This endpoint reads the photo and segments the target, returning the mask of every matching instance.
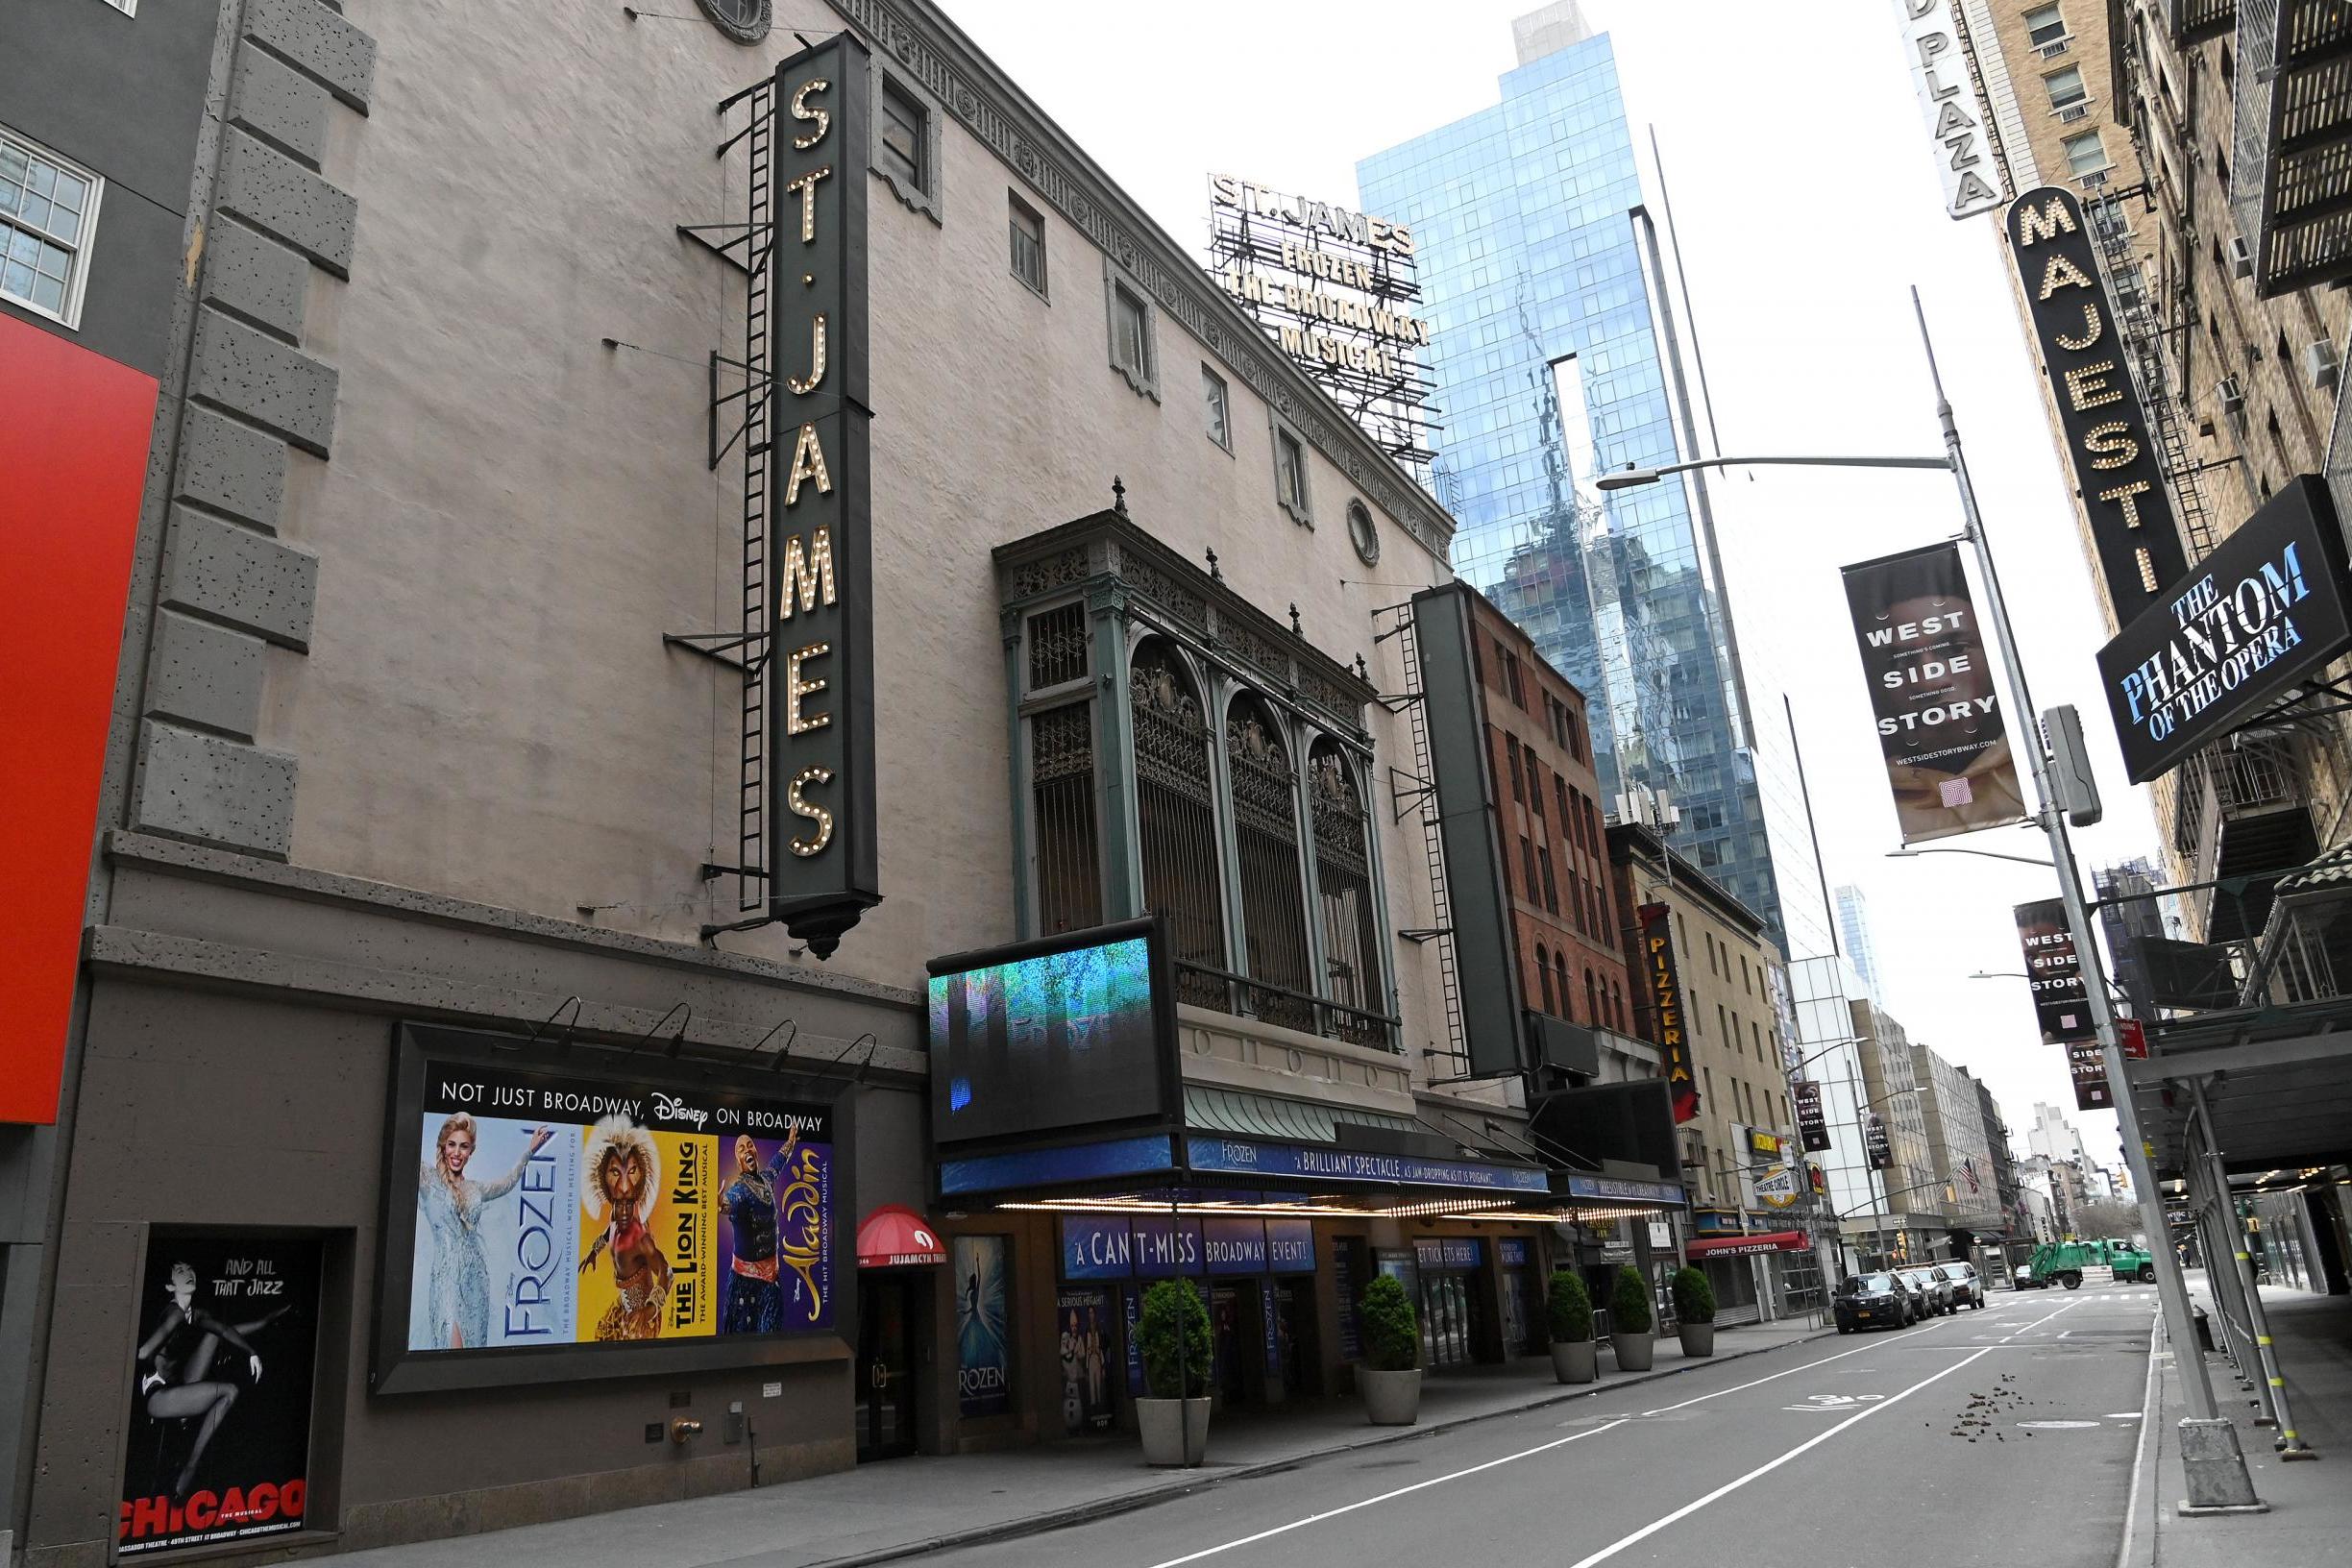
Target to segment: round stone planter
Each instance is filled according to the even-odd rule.
[[[1137,1398],[1135,1405],[1146,1464],[1168,1467],[1198,1466],[1204,1462],[1212,1399],[1203,1397],[1190,1399]]]
[[[1370,1424],[1386,1426],[1408,1426],[1416,1423],[1423,1373],[1418,1369],[1400,1371],[1383,1371],[1359,1366],[1357,1380]]]
[[[1683,1354],[1687,1357],[1711,1357],[1714,1350],[1715,1325],[1710,1321],[1703,1323],[1684,1323],[1679,1326],[1678,1335]]]
[[[1620,1371],[1638,1372],[1652,1370],[1655,1339],[1654,1331],[1637,1333],[1620,1332],[1611,1333],[1610,1342]]]
[[[1584,1384],[1594,1382],[1597,1376],[1597,1342],[1588,1339],[1577,1342],[1553,1342],[1550,1347],[1550,1354],[1557,1381],[1562,1384]]]

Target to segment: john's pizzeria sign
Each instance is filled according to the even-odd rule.
[[[820,958],[830,956],[841,937],[879,898],[874,814],[868,370],[869,50],[845,33],[785,61],[777,67],[770,293],[773,314],[769,463],[773,573],[766,682],[772,756],[767,819],[770,912]]]

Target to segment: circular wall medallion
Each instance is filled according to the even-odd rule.
[[[1351,500],[1346,510],[1347,526],[1351,541],[1361,561],[1368,566],[1377,564],[1380,556],[1380,539],[1374,521],[1367,507],[1359,500]]]
[[[769,35],[772,21],[772,0],[697,0],[701,10],[717,28],[733,40],[745,44],[758,43]]]

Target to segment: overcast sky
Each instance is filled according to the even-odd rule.
[[[2035,704],[2075,703],[2096,752],[2109,820],[2077,837],[2085,868],[2155,851],[2155,827],[2144,793],[2126,786],[2095,677],[2098,616],[1991,218],[1949,220],[1889,4],[1757,5],[1737,0],[1587,0],[1586,15],[1612,36],[1637,140],[1654,125],[1668,176],[1723,452],[1734,453],[1936,453],[1941,445],[1907,288],[1921,289],[2021,637]],[[1760,714],[1793,699],[1830,881],[1867,890],[1888,1005],[1913,1034],[1989,1081],[2021,1143],[2037,1099],[2064,1107],[2102,1164],[2120,1164],[2112,1114],[2076,1115],[2061,1051],[2040,1044],[2022,979],[1969,980],[1972,971],[2021,971],[2011,906],[2056,891],[2048,870],[1963,855],[1886,859],[1899,842],[1843,599],[1840,565],[1953,534],[1961,519],[1951,484],[1942,474],[1753,469],[1722,478],[1713,490],[1730,596]],[[1181,12],[1065,0],[945,0],[957,21],[1178,240],[1198,255],[1206,244],[1209,170],[1356,207],[1355,160],[1497,101],[1496,78],[1514,64],[1508,20],[1532,4],[1466,0],[1441,6],[1198,0]],[[2012,827],[1952,842],[2038,857],[2039,832]]]

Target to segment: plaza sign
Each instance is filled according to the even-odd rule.
[[[1976,89],[1953,0],[1897,0],[1906,59],[1937,148],[1936,159],[1945,188],[1948,212],[1957,221],[1997,208],[2005,193],[1989,114]]]
[[[2146,783],[2240,723],[2352,646],[2345,546],[2328,487],[2317,477],[2297,476],[2155,603],[2130,622],[2097,657],[2129,779]]]

